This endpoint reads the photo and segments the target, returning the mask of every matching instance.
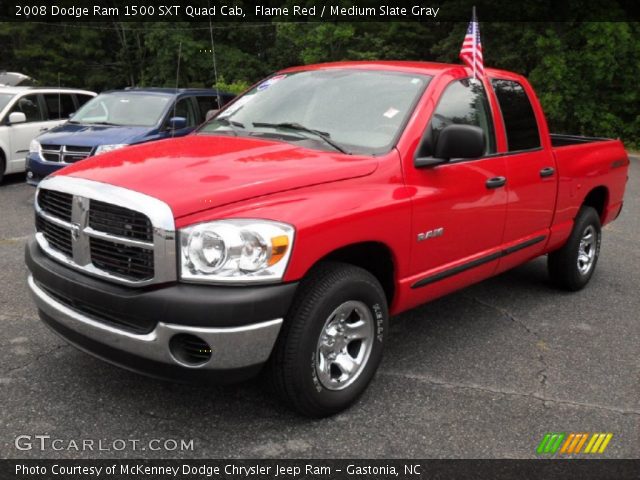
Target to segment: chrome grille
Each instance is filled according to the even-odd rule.
[[[51,247],[60,252],[68,256],[72,256],[72,236],[71,231],[61,227],[53,223],[47,221],[41,216],[36,216],[36,227],[37,231],[42,233]]]
[[[41,190],[38,199],[41,209],[47,213],[66,221],[71,221],[72,205],[72,195],[65,193],[48,190]]]
[[[56,260],[95,276],[103,277],[118,283],[141,285],[176,280],[175,237],[172,212],[166,204],[146,195],[110,185],[72,177],[56,176],[42,181],[36,197],[36,238],[41,248]]]
[[[99,268],[106,271],[129,278],[133,278],[137,280],[142,280],[149,279],[153,277],[154,266],[153,251],[149,249],[126,245],[112,241],[107,241],[96,238],[90,238],[90,249],[91,259],[94,265]]]
[[[92,154],[93,147],[63,145],[65,146],[58,145],[44,144],[41,147],[41,156],[46,160],[52,162],[67,163],[65,164],[73,163],[86,158]]]
[[[89,224],[92,228],[106,232],[113,235],[145,241],[152,241],[153,233],[152,227],[149,218],[138,212],[103,202],[92,200],[89,215]]]

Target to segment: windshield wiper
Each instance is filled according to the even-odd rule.
[[[98,125],[115,126],[124,126],[122,125],[110,122],[105,121],[101,121],[99,122],[91,122],[88,124],[93,125]]]
[[[224,118],[217,118],[212,121],[216,121],[221,124],[224,125],[239,127],[244,129],[245,127],[243,123],[237,121],[233,121],[223,117]]]
[[[252,125],[259,128],[276,128],[289,129],[297,131],[309,133],[314,135],[321,139],[326,143],[342,153],[347,154],[351,154],[337,143],[330,139],[330,133],[308,128],[298,123],[290,122],[277,123],[255,122]]]

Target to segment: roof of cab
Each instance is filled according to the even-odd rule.
[[[123,89],[115,89],[102,92],[103,93],[125,92],[130,93],[150,94],[167,95],[194,94],[201,94],[234,96],[233,94],[226,92],[216,90],[218,89],[198,88],[184,88],[154,87],[130,87]]]
[[[452,64],[433,62],[407,61],[344,61],[300,66],[293,67],[282,70],[283,73],[308,70],[337,69],[341,68],[346,69],[357,69],[376,70],[393,71],[429,75],[433,76],[459,69],[472,70],[461,64]],[[515,74],[506,71],[489,68],[485,68],[485,72],[489,77],[500,76],[514,76]]]
[[[47,91],[75,93],[82,93],[86,94],[95,95],[95,92],[87,90],[81,89],[62,87],[48,87],[20,86],[0,86],[0,93],[18,94],[31,91],[36,92],[43,93],[47,93]]]

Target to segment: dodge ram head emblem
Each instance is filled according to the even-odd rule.
[[[73,240],[76,241],[77,241],[79,236],[80,230],[80,225],[76,223],[72,223],[74,224],[71,224],[71,235]]]

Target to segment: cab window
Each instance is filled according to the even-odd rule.
[[[451,82],[442,95],[425,134],[424,140],[421,145],[420,156],[432,156],[440,133],[447,126],[453,124],[462,124],[480,127],[484,133],[485,139],[485,154],[491,154],[496,152],[494,127],[488,100],[484,87],[481,83],[468,79]]]

